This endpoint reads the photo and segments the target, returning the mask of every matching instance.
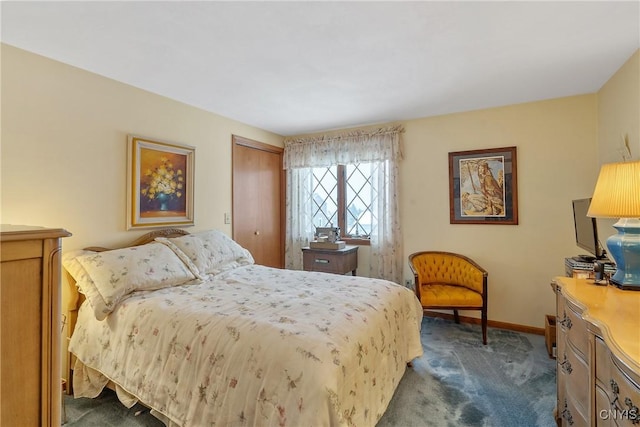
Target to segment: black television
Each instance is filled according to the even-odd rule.
[[[572,200],[574,220],[575,236],[577,246],[587,251],[591,255],[580,255],[576,257],[585,262],[591,262],[595,260],[599,260],[606,259],[606,253],[599,241],[598,236],[596,219],[587,216],[591,198],[586,198],[582,199]]]

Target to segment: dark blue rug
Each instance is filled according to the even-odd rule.
[[[556,397],[555,362],[547,354],[543,336],[525,334],[489,327],[488,345],[482,346],[480,325],[459,324],[439,318],[424,318],[422,326],[422,342],[426,353],[414,362],[412,368],[408,368],[386,412],[376,427],[416,427],[423,426],[446,427],[483,426],[496,427],[529,426],[554,427],[553,410]],[[107,390],[97,399],[65,397],[66,426],[118,427],[159,426],[164,425],[139,404],[129,410],[119,403],[114,393]]]

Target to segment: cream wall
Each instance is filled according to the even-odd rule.
[[[128,243],[149,230],[126,231],[127,134],[133,134],[196,146],[195,171],[195,230],[217,228],[231,234],[231,225],[224,225],[224,212],[231,213],[231,138],[234,134],[282,147],[282,137],[52,60],[3,44],[1,53],[2,81],[1,222],[8,223],[63,227],[74,234],[63,241],[63,251],[99,244],[107,246]]]
[[[421,250],[438,250],[462,253],[474,259],[489,272],[489,295],[488,316],[491,320],[543,328],[544,315],[555,313],[555,299],[549,284],[554,275],[564,275],[564,258],[581,252],[575,245],[571,199],[591,196],[597,167],[596,122],[596,95],[585,95],[422,119],[405,122],[404,159],[401,170],[401,223],[403,227],[405,255]],[[493,225],[449,224],[448,152],[509,146],[517,146],[517,169],[519,225]],[[478,312],[471,311],[464,315],[479,317]],[[407,264],[405,278],[412,278]]]
[[[622,136],[627,134],[631,150],[632,158],[636,160],[640,159],[640,50],[637,50],[628,60],[603,86],[598,92],[598,133],[599,159],[600,163],[618,162],[623,160],[621,151],[622,147]]]
[[[609,79],[597,93],[598,107],[598,135],[599,163],[619,162],[629,158],[623,147],[623,136],[628,138],[632,160],[640,160],[640,50],[637,50],[615,74]],[[606,250],[606,241],[609,236],[618,232],[612,226],[618,220],[612,219],[597,219],[599,239]]]

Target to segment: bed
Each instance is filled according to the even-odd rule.
[[[420,339],[422,309],[412,290],[385,280],[256,266],[250,253],[217,229],[191,234],[175,229],[149,233],[128,247],[112,250],[93,248],[63,254],[63,264],[69,276],[72,304],[68,312],[70,364],[73,369],[73,396],[96,398],[107,385],[115,389],[121,402],[129,407],[140,401],[168,426],[374,426],[383,414],[409,362],[423,354]]]

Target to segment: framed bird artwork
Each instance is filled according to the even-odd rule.
[[[509,147],[453,152],[449,153],[450,218],[450,224],[499,224],[514,225],[518,224],[517,187],[517,146]]]

